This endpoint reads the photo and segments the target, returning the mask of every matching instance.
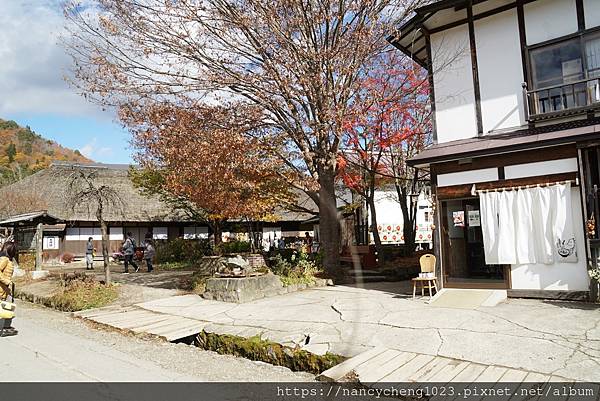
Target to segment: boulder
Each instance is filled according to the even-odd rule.
[[[225,258],[222,267],[218,270],[219,275],[249,276],[254,271],[249,262],[241,256],[237,255],[238,256]]]

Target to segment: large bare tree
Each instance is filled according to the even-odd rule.
[[[64,195],[67,207],[75,213],[83,208],[87,209],[88,213],[93,213],[100,225],[102,238],[102,246],[103,264],[105,276],[105,284],[110,285],[109,252],[109,243],[108,226],[105,218],[107,209],[112,208],[116,210],[123,209],[124,203],[121,197],[117,191],[109,186],[99,182],[97,171],[83,167],[73,167],[66,180],[67,188]]]
[[[306,192],[319,206],[321,243],[325,267],[335,276],[339,276],[339,228],[335,189],[338,153],[342,135],[342,123],[358,89],[358,79],[369,67],[371,58],[380,53],[386,45],[385,37],[395,22],[407,16],[420,0],[97,0],[94,7],[67,6],[66,13],[71,33],[66,43],[74,62],[74,82],[88,98],[109,105],[128,108],[128,114],[155,102],[169,102],[188,105],[194,102],[245,102],[260,108],[263,112],[265,129],[259,131],[266,149],[276,151],[295,178],[290,184]]]

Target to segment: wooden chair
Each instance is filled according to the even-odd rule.
[[[432,288],[435,289],[436,294],[438,291],[437,284],[437,280],[435,276],[435,272],[436,258],[433,254],[426,254],[421,256],[419,260],[421,271],[423,273],[433,273],[433,277],[424,278],[422,277],[417,277],[412,279],[413,283],[413,300],[416,296],[417,283],[420,283],[422,296],[424,296],[424,289],[428,287],[430,300],[432,297]]]

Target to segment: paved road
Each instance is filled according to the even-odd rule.
[[[194,347],[182,344],[172,344],[156,340],[145,340],[113,332],[92,328],[83,322],[68,315],[21,302],[18,306],[18,316],[13,325],[20,331],[17,336],[0,338],[0,349],[3,356],[0,360],[1,381],[161,381],[165,382],[180,381],[305,381],[314,379],[312,375],[292,372],[288,369],[200,350]]]

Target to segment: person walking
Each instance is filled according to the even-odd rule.
[[[93,263],[96,249],[95,248],[93,242],[93,238],[89,236],[86,246],[85,261],[86,259],[86,270],[93,270]]]
[[[136,243],[132,233],[128,232],[125,240],[122,246],[124,255],[124,274],[129,274],[128,267],[130,263],[135,270],[135,272],[139,272],[139,267],[134,259]]]
[[[12,262],[16,256],[17,252],[17,246],[12,242],[8,242],[3,245],[2,250],[0,253],[0,300],[6,300],[11,291],[10,289],[12,282],[12,278],[14,267]]]
[[[17,253],[17,246],[12,242],[8,242],[4,244],[0,253],[0,301],[6,301],[10,293],[13,299],[12,301],[14,304],[14,294],[11,294],[12,278],[14,267],[12,262],[15,258]],[[2,335],[4,336],[17,334],[17,330],[12,327],[12,318],[3,320]]]
[[[146,238],[145,243],[144,260],[145,260],[147,268],[147,270],[149,273],[153,271],[153,259],[155,255],[155,249],[152,243],[152,240]]]

